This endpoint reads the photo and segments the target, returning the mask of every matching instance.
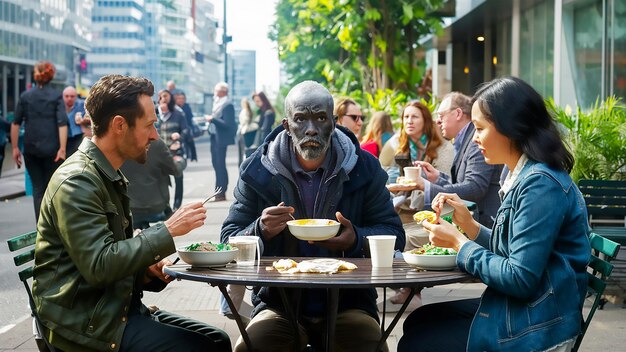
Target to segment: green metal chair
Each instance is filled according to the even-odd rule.
[[[588,298],[592,299],[592,305],[587,315],[583,319],[582,329],[576,341],[573,351],[578,351],[584,336],[598,307],[601,302],[603,293],[606,287],[606,281],[611,274],[614,266],[609,262],[617,256],[620,249],[620,244],[591,232],[590,238],[592,253],[588,267]]]
[[[9,251],[12,252],[24,250],[12,257],[17,268],[28,263],[30,265],[17,273],[24,286],[28,295],[31,312],[37,326],[38,331],[43,331],[41,322],[37,313],[29,281],[33,276],[33,269],[35,249],[35,245],[37,233],[35,230],[12,238],[7,241]],[[49,343],[41,333],[42,338],[35,340],[40,351],[58,352],[59,350]]]

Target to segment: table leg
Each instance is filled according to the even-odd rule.
[[[226,285],[218,285],[219,289],[223,295],[233,315],[238,327],[245,344],[246,344],[248,351],[253,351],[252,345],[240,315],[237,310],[234,304],[227,291]]]
[[[279,286],[277,289],[279,291],[284,308],[288,318],[292,324],[294,331],[295,345],[297,349],[300,344],[299,326],[296,313],[293,309],[288,298],[284,288]],[[299,309],[300,296],[301,292],[300,290],[297,290],[296,295],[297,295],[296,304],[296,309]]]
[[[376,349],[376,351],[381,351],[383,345],[393,329],[410,303],[414,296],[417,290],[415,287],[410,288],[410,292],[408,297],[399,310],[387,329],[384,329],[384,325],[381,326],[384,331]],[[385,310],[386,302],[383,302],[383,313]]]
[[[338,311],[338,304],[339,288],[327,288],[327,322],[326,347],[326,351],[332,352],[333,348],[335,329]]]

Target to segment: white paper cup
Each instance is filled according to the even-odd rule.
[[[413,167],[404,167],[404,175],[405,179],[409,179],[413,181],[417,181],[422,178],[421,177],[421,168],[420,166],[417,166]]]
[[[233,246],[238,248],[237,258],[235,259],[238,265],[247,266],[251,266],[255,265],[255,258],[260,261],[260,254],[259,241],[258,237],[254,236],[237,236],[229,238],[229,243]]]
[[[369,242],[369,246],[371,255],[372,267],[377,268],[388,268],[392,267],[393,261],[395,241],[396,241],[396,236],[388,235],[376,235],[372,236],[366,236]]]

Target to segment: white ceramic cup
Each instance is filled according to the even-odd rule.
[[[396,241],[396,236],[388,235],[375,235],[371,236],[366,236],[369,242],[369,246],[371,255],[372,267],[377,268],[388,268],[392,267],[393,261],[395,241]]]
[[[260,248],[259,241],[258,237],[254,236],[233,236],[235,237],[230,237],[228,243],[238,248],[237,254],[236,261],[238,265],[247,266],[251,266],[255,265],[255,256],[258,262],[260,259]]]
[[[422,178],[421,177],[421,166],[416,166],[412,167],[404,167],[404,177],[413,181],[417,181]]]

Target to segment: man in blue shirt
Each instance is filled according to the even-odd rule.
[[[83,137],[83,133],[80,124],[76,124],[76,116],[82,118],[85,114],[84,104],[83,101],[77,99],[77,90],[72,86],[68,86],[63,91],[63,99],[68,119],[68,135],[66,149],[66,154],[68,157],[75,152],[82,141]]]

